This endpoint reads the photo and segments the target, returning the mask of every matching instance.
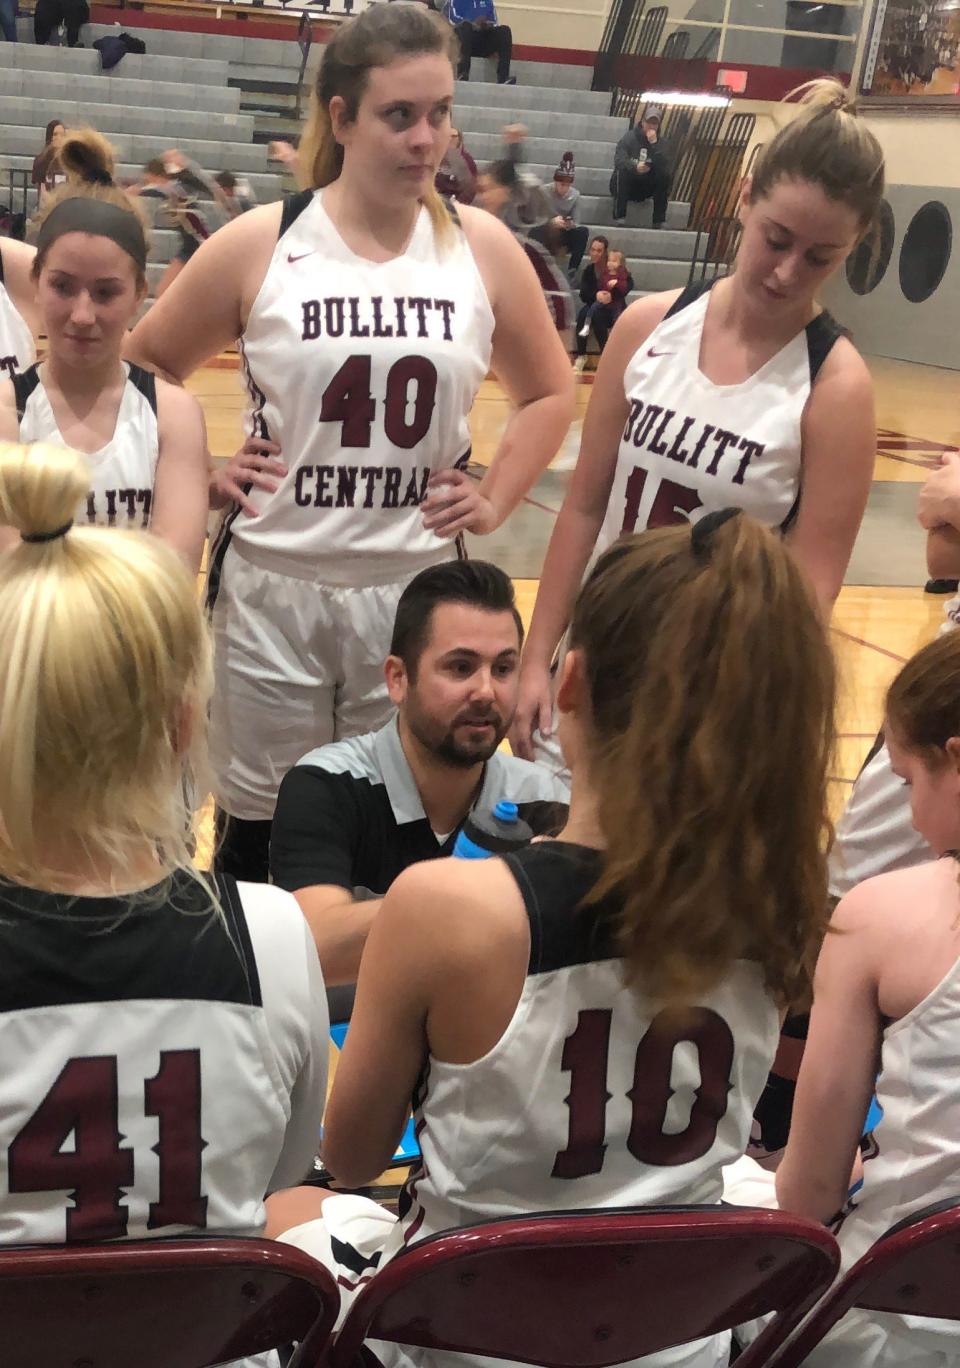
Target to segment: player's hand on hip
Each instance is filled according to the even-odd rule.
[[[918,519],[922,527],[928,530],[945,525],[960,527],[960,453],[944,453],[940,467],[929,476],[920,491],[918,507]]]
[[[499,523],[492,503],[480,492],[479,483],[462,470],[450,469],[433,473],[428,482],[428,493],[421,506],[424,527],[442,538],[451,538],[464,531],[468,531],[483,535],[494,530]]]
[[[552,734],[553,701],[552,680],[549,668],[532,664],[523,664],[516,711],[508,735],[513,753],[525,759],[534,760],[533,736],[538,731],[545,740]]]
[[[273,494],[279,487],[280,481],[289,471],[280,458],[280,446],[272,440],[250,437],[226,464],[212,473],[210,484],[210,500],[212,508],[221,508],[230,503],[237,503],[248,515],[255,516],[260,512],[247,496],[253,487]]]

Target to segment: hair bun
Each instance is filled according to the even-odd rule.
[[[68,177],[86,184],[110,186],[114,183],[114,173],[115,161],[113,149],[107,139],[93,129],[80,129],[66,133],[58,153],[60,163]]]
[[[70,524],[89,487],[89,471],[83,458],[75,451],[49,443],[0,443],[0,522],[17,530],[25,540],[42,545],[63,544],[64,529]]]

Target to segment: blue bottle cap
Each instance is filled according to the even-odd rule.
[[[500,821],[508,824],[512,824],[518,822],[518,807],[516,803],[506,800],[501,800],[496,803],[493,812],[494,817]]]

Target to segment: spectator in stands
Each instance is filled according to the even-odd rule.
[[[497,55],[497,81],[501,84],[516,84],[516,78],[510,74],[512,51],[512,32],[509,26],[499,24],[493,0],[450,0],[447,13],[450,21],[454,26],[460,43],[460,60],[457,71],[457,79],[469,81],[471,62],[474,56],[486,57]]]
[[[152,159],[145,165],[140,184],[131,190],[152,207],[151,217],[154,228],[174,228],[179,236],[177,249],[156,287],[155,298],[159,299],[170,286],[199,247],[211,234],[212,228],[207,214],[200,208],[197,196],[202,192],[216,200],[222,191],[216,181],[177,149],[171,149],[161,158]]]
[[[51,119],[46,126],[44,149],[34,158],[32,170],[32,182],[38,192],[38,206],[42,205],[44,196],[54,189],[55,185],[65,179],[58,160],[58,151],[65,135],[65,125],[58,119]]]
[[[614,199],[613,217],[616,223],[625,220],[627,201],[643,201],[649,198],[653,200],[652,226],[659,229],[665,227],[672,176],[672,168],[669,155],[660,136],[662,116],[658,107],[648,107],[636,124],[619,141],[615,150],[614,169],[610,184],[610,192]]]
[[[579,209],[580,192],[574,187],[575,171],[573,155],[568,151],[563,157],[554,174],[552,186],[546,188],[545,192],[551,212],[550,224],[552,228],[555,245],[553,250],[566,249],[569,253],[568,272],[572,282],[581,263],[588,239],[588,228],[577,224]]]
[[[591,330],[595,333],[600,353],[604,350],[611,329],[624,309],[627,297],[634,287],[633,279],[627,270],[623,253],[617,250],[610,250],[608,240],[601,235],[593,239],[590,250],[591,260],[583,271],[580,288],[581,307],[576,320],[576,342],[577,356],[574,369],[581,371],[585,369],[587,347]]]
[[[454,199],[463,204],[472,204],[476,194],[478,175],[476,163],[464,146],[463,135],[459,129],[453,128],[451,132],[451,140],[435,179],[436,188],[441,195]]]
[[[63,25],[66,31],[67,45],[72,48],[84,46],[80,41],[80,28],[89,22],[90,12],[87,0],[36,0],[34,15],[34,34],[35,42],[40,45],[46,44],[54,33]]]
[[[79,455],[61,447],[0,445],[0,507],[18,535],[15,547],[0,557],[0,1035],[5,1063],[0,1078],[0,1142],[6,1160],[0,1212],[4,1244],[82,1243],[185,1235],[260,1236],[264,1226],[264,1193],[300,1181],[313,1162],[324,1103],[329,1045],[322,975],[303,917],[290,895],[276,888],[207,880],[191,863],[189,794],[201,793],[211,670],[209,641],[192,574],[168,545],[143,534],[73,525],[93,475]],[[77,1143],[57,1149],[68,1129]]]
[[[399,600],[385,676],[397,715],[379,730],[312,750],[289,772],[281,784],[271,837],[270,864],[273,882],[295,894],[314,934],[327,984],[354,983],[365,939],[385,893],[402,870],[421,860],[451,855],[458,832],[472,810],[488,813],[500,798],[515,801],[534,830],[555,832],[563,823],[569,791],[545,768],[498,751],[515,709],[522,631],[511,582],[503,570],[481,561],[455,560],[422,571],[410,582]]]
[[[564,332],[573,322],[573,302],[567,278],[542,238],[542,230],[548,225],[550,213],[545,189],[535,177],[522,170],[517,150],[525,129],[517,125],[504,130],[509,155],[489,165],[478,177],[476,202],[478,206],[497,217],[514,233],[534,270],[558,332]]]
[[[257,199],[246,177],[237,177],[227,169],[216,174],[212,179],[217,190],[216,199],[229,220],[256,207]]]
[[[113,157],[108,142],[89,128],[66,136],[59,152],[68,182],[49,197],[39,217],[37,248],[31,270],[48,351],[43,362],[0,384],[0,439],[60,443],[95,455],[86,501],[75,517],[94,525],[146,528],[175,547],[196,573],[205,538],[209,497],[209,469],[203,412],[192,394],[120,359],[128,328],[146,293],[147,240],[144,222],[126,193],[112,183]],[[16,540],[7,528],[1,528],[0,540]]]
[[[18,42],[16,25],[17,9],[17,0],[0,0],[0,31],[7,42]]]
[[[365,1185],[388,1164],[413,1102],[422,1155],[392,1216],[367,1198],[303,1189],[270,1199],[268,1230],[328,1263],[348,1300],[402,1248],[446,1229],[532,1212],[720,1202],[724,1164],[744,1153],[755,1103],[776,1050],[781,1006],[809,989],[809,969],[825,925],[825,831],[834,688],[834,659],[810,593],[781,538],[743,515],[720,513],[699,522],[624,539],[602,556],[580,593],[559,689],[562,739],[573,780],[569,820],[561,836],[499,859],[430,861],[405,871],[388,892],[365,949],[353,1019],[325,1117],[322,1159],[347,1188]],[[637,1361],[647,1368],[717,1368],[728,1362],[729,1336],[718,1335]],[[437,1363],[443,1355],[377,1345],[387,1367]],[[763,736],[763,745],[743,746],[747,735]]]

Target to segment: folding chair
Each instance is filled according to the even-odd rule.
[[[840,1259],[835,1240],[822,1226],[777,1212],[711,1206],[546,1213],[478,1224],[423,1240],[390,1261],[359,1293],[330,1352],[329,1368],[353,1368],[378,1362],[364,1341],[381,1340],[438,1350],[501,1357],[553,1368],[603,1368],[702,1337],[771,1312],[779,1314],[738,1361],[738,1368],[757,1368],[785,1338],[834,1277]]]
[[[324,1354],[339,1309],[339,1295],[331,1274],[309,1257],[289,1245],[254,1239],[159,1240],[86,1246],[9,1247],[0,1251],[0,1323],[3,1327],[3,1363],[14,1368],[204,1368],[300,1341],[290,1368],[315,1368]]]
[[[819,1305],[798,1334],[774,1359],[775,1368],[796,1368],[849,1310],[854,1309],[960,1321],[960,1198],[951,1198],[919,1211],[893,1226],[851,1267]]]

